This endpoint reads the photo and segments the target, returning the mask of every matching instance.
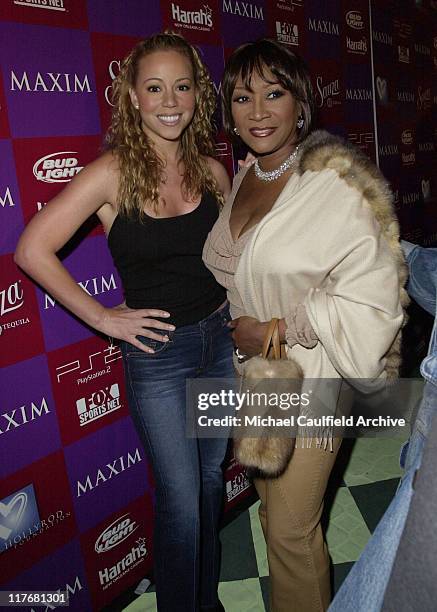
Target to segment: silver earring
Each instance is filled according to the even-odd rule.
[[[236,127],[235,128],[234,126],[233,131],[237,136],[239,136],[239,133]]]
[[[300,129],[302,128],[304,124],[304,120],[302,116],[300,116],[297,121],[297,123],[296,125],[298,129]]]

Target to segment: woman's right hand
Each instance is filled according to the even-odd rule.
[[[155,333],[152,329],[167,331],[173,331],[175,326],[156,319],[155,317],[167,318],[171,315],[166,311],[155,309],[132,309],[123,304],[112,308],[105,308],[101,324],[96,326],[98,330],[107,335],[111,338],[115,338],[126,341],[143,351],[149,353],[154,353],[153,349],[145,345],[138,340],[137,336],[143,336],[155,340],[163,342],[170,341],[166,334]]]

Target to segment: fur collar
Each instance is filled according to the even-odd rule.
[[[399,224],[394,210],[392,194],[388,183],[380,171],[362,151],[339,137],[322,130],[317,130],[310,134],[300,146],[297,162],[297,173],[302,174],[308,170],[316,172],[325,169],[333,169],[350,186],[358,190],[363,196],[363,205],[371,208],[392,251],[398,267],[400,298],[404,311],[409,302],[408,294],[404,288],[408,277],[408,270],[399,241]],[[397,376],[401,360],[400,352],[401,346],[401,333],[400,331],[386,357],[386,371],[389,378],[393,378]],[[404,315],[404,324],[407,316]]]

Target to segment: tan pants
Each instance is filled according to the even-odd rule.
[[[298,440],[291,460],[286,470],[280,477],[273,479],[255,479],[255,485],[261,501],[259,512],[260,519],[267,545],[267,551],[270,574],[270,612],[317,612],[324,611],[328,608],[330,601],[329,555],[320,524],[326,486],[342,440],[334,439],[333,452],[316,447],[313,439],[311,448],[301,447],[301,441]]]

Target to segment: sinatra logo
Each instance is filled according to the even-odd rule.
[[[230,501],[235,498],[250,487],[250,481],[248,480],[246,472],[243,471],[238,474],[231,480],[226,483],[226,490],[227,500]]]
[[[34,75],[29,75],[25,70],[19,78],[14,71],[11,71],[11,91],[43,92],[88,93],[92,93],[88,75],[80,76],[76,74],[60,73],[55,73],[49,72],[42,75],[39,71]]]
[[[15,205],[13,198],[11,194],[10,188],[8,185],[5,192],[3,197],[0,196],[0,205],[4,208],[5,206],[10,207],[14,207]]]
[[[128,513],[118,518],[112,523],[100,534],[95,543],[95,551],[100,554],[112,549],[119,545],[129,537],[138,528],[138,524],[129,517],[129,513]]]
[[[65,8],[65,0],[14,0],[14,4],[21,6],[33,7],[50,10],[60,11],[64,12],[68,9]]]
[[[314,19],[309,18],[309,31],[312,31],[326,34],[339,36],[339,25],[336,23],[330,21]]]
[[[76,283],[89,295],[94,296],[113,290],[117,290],[117,287],[114,274],[111,274],[108,280],[103,274],[100,278],[97,277]],[[45,293],[44,308],[46,310],[53,307],[57,304],[56,300]]]
[[[99,580],[104,589],[108,588],[113,583],[118,580],[122,576],[139,564],[147,554],[147,549],[145,543],[145,538],[139,538],[136,542],[137,546],[133,546],[130,552],[113,566],[102,569],[104,570],[99,570]]]
[[[84,482],[77,480],[77,498],[96,488],[101,484],[115,477],[137,463],[141,462],[142,458],[140,454],[139,448],[136,448],[132,456],[128,451],[127,457],[121,456],[110,463],[98,469],[93,476],[87,475]]]
[[[238,15],[242,17],[260,20],[264,20],[263,7],[259,7],[253,4],[246,2],[242,2],[237,0],[231,1],[233,0],[223,0],[222,9],[224,13],[229,13],[234,15]]]
[[[346,89],[346,100],[359,101],[372,101],[372,94],[371,90],[361,89],[355,88]]]
[[[401,140],[404,145],[411,145],[413,142],[413,135],[412,130],[408,129],[405,130],[404,129],[401,135]]]
[[[204,4],[204,8],[198,11],[188,11],[181,9],[179,5],[172,3],[171,5],[172,15],[172,19],[178,23],[186,27],[193,26],[205,26],[209,28],[213,27],[212,11],[210,7]]]
[[[0,415],[0,425],[1,423],[0,435],[5,434],[13,428],[17,428],[25,424],[33,421],[44,414],[46,415],[50,413],[50,411],[45,398],[43,397],[40,403],[39,409],[32,401],[29,408],[24,405],[17,409],[12,410],[10,413],[4,413]]]
[[[347,25],[352,28],[358,30],[362,30],[364,26],[362,16],[360,11],[348,11],[345,16]]]
[[[388,89],[387,80],[378,76],[377,75],[376,81],[376,85],[379,101],[380,99],[381,104],[387,104],[388,102]]]
[[[77,412],[79,417],[80,426],[86,425],[112,412],[121,408],[119,385],[115,383],[110,386],[98,391],[94,391],[88,398],[83,397],[76,401]]]
[[[373,38],[374,41],[380,43],[380,44],[393,45],[393,39],[391,35],[385,32],[378,32],[380,31],[373,30],[372,34]]]
[[[299,38],[298,25],[294,24],[294,25],[286,22],[282,22],[276,21],[276,32],[278,41],[286,44],[295,45],[299,45]]]
[[[33,485],[31,484],[0,500],[0,553],[6,550],[22,539],[22,532],[33,528],[34,524],[39,524],[40,520]]]
[[[353,40],[347,36],[346,39],[346,45],[348,52],[356,54],[360,54],[362,55],[366,54],[368,49],[367,44],[367,40],[363,37],[360,41]]]
[[[326,100],[326,106],[330,108],[335,105],[341,104],[341,100],[336,100],[335,97],[340,95],[339,79],[337,79],[328,83],[329,84],[323,85],[323,76],[318,76],[316,82],[316,101],[319,108],[323,106]]]
[[[115,106],[112,102],[112,95],[113,85],[112,81],[117,77],[120,71],[121,64],[120,60],[112,60],[109,64],[108,69],[109,75],[111,79],[111,84],[105,88],[104,96],[106,101],[110,106]]]
[[[65,364],[56,368],[58,384],[60,381],[61,377],[78,370],[80,374],[85,374],[87,375],[77,379],[77,385],[83,384],[103,375],[111,372],[111,363],[116,361],[122,358],[121,351],[118,346],[110,345],[102,351],[90,354],[88,357],[88,362],[84,365],[89,366],[82,369],[79,359]],[[101,356],[99,359],[98,356],[104,354],[103,361],[104,369],[97,369],[102,366]],[[96,361],[101,363],[95,363]]]
[[[431,88],[422,88],[422,86],[419,86],[418,89],[417,106],[418,110],[429,110],[432,106],[432,101]]]
[[[63,183],[68,182],[84,167],[79,165],[77,157],[70,157],[77,155],[77,152],[67,151],[62,152],[58,152],[47,155],[39,159],[33,166],[33,174],[37,180],[48,183]]]

